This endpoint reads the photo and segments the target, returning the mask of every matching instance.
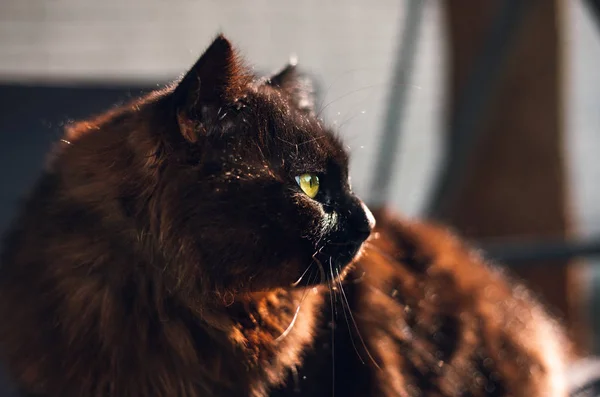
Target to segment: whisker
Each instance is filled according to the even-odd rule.
[[[356,73],[358,71],[371,71],[375,69],[376,68],[370,68],[367,67],[363,68],[359,68],[349,69],[342,72],[336,75],[331,81],[325,90],[323,90],[324,93],[323,98],[320,102],[318,108],[322,107],[326,99],[329,92],[334,85],[338,83],[341,78],[347,75],[352,73]]]
[[[324,111],[331,105],[336,102],[355,93],[374,88],[378,86],[382,86],[384,84],[377,84],[364,87],[362,87],[351,91],[334,99],[321,108],[317,114],[317,117],[321,116]]]
[[[312,267],[314,263],[314,261],[311,261],[310,265],[308,266],[297,281],[291,284],[292,287],[296,287],[302,280],[303,278],[306,274]]]
[[[341,130],[342,128],[357,117],[365,113],[358,113],[348,118],[341,123],[337,125],[337,129]]]
[[[304,301],[308,293],[308,287],[304,292],[304,293],[296,309],[293,317],[289,325],[288,326],[281,335],[276,338],[275,337],[274,343],[276,344],[280,342],[282,340],[290,333],[294,326],[301,308],[302,304]],[[310,285],[312,278],[312,272],[307,281],[307,288],[309,284]]]
[[[354,94],[360,92],[370,89],[386,86],[392,87],[399,86],[403,86],[406,88],[413,87],[421,89],[421,87],[414,84],[399,83],[390,85],[386,82],[374,84],[358,88],[336,98],[327,103],[325,106],[321,107],[317,113],[317,117],[320,117],[327,108],[334,103],[344,98]]]
[[[381,370],[381,368],[371,354],[361,334],[357,324],[355,320],[351,309],[349,305],[348,306],[348,312],[362,345],[366,352],[368,356],[375,366],[380,370]],[[348,301],[343,288],[341,290],[343,295],[346,300],[347,303]],[[339,278],[339,271],[340,270],[336,269]]]
[[[274,343],[278,343],[282,340],[290,333],[294,326],[301,308],[301,304],[300,303],[297,307],[291,322],[281,335],[277,337],[274,341]]]
[[[313,254],[313,259],[318,266],[320,273],[321,277],[320,282],[321,285],[326,279],[326,277],[324,269],[322,264],[316,257],[317,254],[320,253],[320,252],[323,247],[321,247],[318,251]]]
[[[333,293],[331,285],[332,280],[328,280],[329,294],[330,301],[331,307],[331,332],[332,354],[332,396],[336,395],[335,394],[335,329],[334,308],[333,299],[332,295]]]
[[[335,284],[335,278],[333,272],[333,268],[332,259],[330,256],[329,260],[329,264],[331,280],[330,286],[331,284],[330,293],[334,295],[333,297],[335,300],[336,305],[334,306],[335,314],[335,316],[336,320],[338,315],[337,312],[337,294],[336,292],[337,288]]]
[[[355,344],[350,324],[346,310],[350,310],[350,306],[344,292],[343,287],[339,273],[336,268],[338,276],[337,280],[338,284],[338,288],[339,288],[342,294],[342,305],[344,316],[348,329],[350,336],[351,343],[360,361],[364,365],[365,363]]]
[[[314,276],[312,272],[311,273],[308,280],[307,281],[306,288],[301,299],[299,303],[299,305],[302,305],[310,289],[308,287],[314,280],[312,279],[316,279],[317,274],[314,274]]]

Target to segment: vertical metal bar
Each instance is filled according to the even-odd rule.
[[[407,5],[398,39],[398,49],[392,76],[382,134],[374,172],[372,177],[369,204],[378,207],[386,203],[395,164],[396,157],[408,92],[408,84],[411,78],[421,22],[426,0],[406,0]]]

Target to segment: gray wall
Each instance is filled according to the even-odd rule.
[[[572,207],[576,220],[576,229],[583,237],[595,236],[600,239],[600,61],[600,21],[595,21],[587,8],[577,2],[569,7],[570,34],[565,43],[565,48],[568,61],[568,81],[566,86],[567,100],[567,157],[570,167],[569,171],[572,178]],[[596,334],[595,351],[600,353],[600,289],[600,260],[596,260],[581,273],[591,304],[589,315]]]

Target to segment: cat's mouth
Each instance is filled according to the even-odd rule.
[[[365,243],[372,235],[375,225],[375,218],[366,205],[359,199],[355,198],[355,207],[353,212],[341,223],[341,227],[334,233],[330,234],[325,241],[318,245],[307,267],[299,278],[292,283],[292,287],[312,286],[320,284],[326,284],[333,286],[344,278],[351,268],[351,264],[360,257]]]
[[[290,285],[293,287],[307,287],[319,285],[332,285],[344,279],[352,267],[352,263],[360,258],[364,249],[365,243],[369,235],[359,240],[345,243],[331,243],[324,246],[313,255],[311,262],[298,279]]]

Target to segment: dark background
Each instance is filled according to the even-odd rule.
[[[14,216],[19,200],[24,197],[39,175],[49,155],[53,144],[59,141],[65,124],[74,120],[83,119],[124,102],[149,90],[148,87],[77,86],[25,85],[16,84],[0,84],[0,87],[0,160],[0,167],[2,174],[0,196],[0,231],[4,231]]]

